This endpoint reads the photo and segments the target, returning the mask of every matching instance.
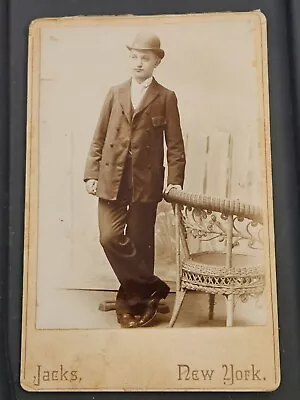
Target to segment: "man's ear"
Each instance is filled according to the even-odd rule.
[[[161,62],[161,60],[158,56],[155,64],[155,69]]]

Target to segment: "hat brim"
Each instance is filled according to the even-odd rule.
[[[145,51],[151,51],[157,54],[161,59],[164,58],[165,54],[164,50],[156,48],[141,48],[133,47],[128,45],[126,46],[128,50],[132,50]]]

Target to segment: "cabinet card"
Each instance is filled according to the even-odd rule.
[[[29,32],[27,156],[24,257],[24,278],[21,385],[27,391],[269,391],[278,388],[280,379],[273,213],[268,87],[266,19],[260,11],[253,12],[180,15],[75,17],[38,19],[32,22]]]

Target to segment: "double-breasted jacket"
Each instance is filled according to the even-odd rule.
[[[122,84],[111,88],[103,104],[88,154],[83,180],[94,179],[98,180],[96,196],[108,200],[116,200],[129,151],[132,158],[132,201],[149,202],[159,202],[162,198],[164,179],[164,140],[166,145],[168,174],[167,184],[174,184],[183,185],[186,159],[176,95],[173,91],[166,88],[153,79],[144,96],[138,109],[133,114],[130,95],[131,79]]]

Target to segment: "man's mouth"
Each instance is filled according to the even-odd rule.
[[[142,72],[144,70],[142,69],[135,69],[136,72]]]

